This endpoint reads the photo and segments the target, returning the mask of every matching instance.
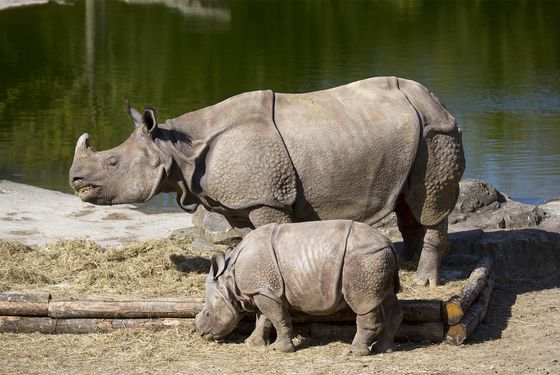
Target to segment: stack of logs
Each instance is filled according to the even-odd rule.
[[[204,300],[197,298],[171,298],[147,300],[99,298],[57,301],[52,299],[50,294],[34,294],[0,293],[0,332],[25,333],[35,332],[48,333],[103,333],[125,328],[147,329],[154,331],[191,325],[192,319],[202,308]],[[473,271],[461,292],[446,301],[436,300],[400,300],[404,315],[403,322],[398,330],[396,339],[402,341],[423,341],[438,342],[447,337],[448,342],[459,345],[473,332],[485,315],[494,283],[491,277],[492,263],[490,258],[484,258]],[[348,309],[332,315],[324,316],[311,316],[297,313],[292,315],[295,333],[305,337],[318,338],[352,338],[355,332],[355,315]],[[242,321],[237,331],[241,333],[249,333],[254,325],[251,321]]]

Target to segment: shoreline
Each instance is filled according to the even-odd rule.
[[[146,212],[131,204],[111,206],[98,206],[84,202],[72,195],[0,179],[0,238],[19,241],[31,245],[41,245],[64,239],[84,238],[98,242],[101,246],[114,247],[168,236],[175,230],[192,227],[192,215],[185,212],[168,212],[158,213]]]

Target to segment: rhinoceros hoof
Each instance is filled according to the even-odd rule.
[[[352,345],[347,349],[346,354],[347,355],[360,356],[366,356],[371,354],[371,352],[367,346],[356,346]]]
[[[438,278],[436,277],[431,277],[426,275],[422,273],[417,272],[414,277],[414,281],[417,285],[421,286],[425,286],[428,285],[432,288],[436,288],[439,283]]]
[[[263,337],[259,336],[255,336],[251,335],[245,341],[245,343],[249,346],[253,347],[266,346],[267,342],[266,341]]]
[[[277,341],[270,345],[270,349],[276,351],[286,353],[295,351],[295,347],[294,346],[291,342],[281,341]]]
[[[393,352],[393,348],[394,344],[392,343],[386,344],[378,342],[372,346],[372,351],[374,354],[389,353]]]

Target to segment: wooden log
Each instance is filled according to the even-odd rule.
[[[442,301],[440,300],[399,300],[401,307],[404,314],[403,321],[408,322],[438,322],[442,321],[441,309]],[[355,321],[356,315],[349,307],[335,313],[327,315],[310,315],[299,312],[291,312],[292,321],[295,323],[316,322],[350,322]]]
[[[400,305],[404,314],[403,321],[406,322],[442,322],[442,300],[400,300]]]
[[[0,333],[31,333],[35,332],[51,334],[51,333],[55,333],[56,321],[47,317],[33,317],[11,316],[0,316]]]
[[[202,309],[203,303],[202,299],[193,298],[191,299],[149,300],[142,301],[134,300],[112,300],[114,301],[92,299],[88,300],[58,301],[50,301],[48,308],[48,314],[51,318],[60,319],[83,318],[106,318],[110,319],[121,318],[193,318]]]
[[[441,342],[445,337],[444,323],[441,321],[437,322],[432,322],[402,323],[396,333],[395,340],[400,341],[421,341],[428,340],[431,342]]]
[[[451,297],[444,305],[444,319],[448,325],[452,326],[458,323],[466,313],[469,307],[477,298],[486,285],[487,280],[491,274],[492,268],[492,261],[490,257],[484,257],[472,272],[462,290],[457,294]]]
[[[185,298],[168,298],[148,300],[137,300],[113,298],[82,298],[78,300],[62,301],[50,301],[47,314],[52,318],[60,319],[83,318],[193,318],[202,308],[204,300],[200,298]],[[441,301],[435,300],[401,300],[401,304],[404,314],[404,321],[441,321]],[[310,315],[298,312],[292,312],[292,318],[294,322],[350,322],[355,321],[355,313],[348,308],[329,315]]]
[[[48,305],[51,295],[47,293],[29,294],[7,292],[5,293],[0,293],[0,315],[9,316],[38,316],[36,317],[44,316],[44,317],[48,316]]]
[[[297,323],[293,324],[293,329],[294,335],[300,335],[316,339],[338,339],[351,340],[354,336],[356,332],[356,325],[348,323],[338,323],[340,324],[321,322],[314,322],[310,323]],[[441,322],[420,322],[410,324],[406,323],[401,324],[395,336],[395,340],[400,341],[419,341],[428,340],[432,342],[439,342],[443,340],[445,336],[444,331],[444,324]],[[235,330],[236,333],[242,335],[249,335],[255,327],[254,323],[242,321]]]
[[[193,323],[192,319],[178,318],[150,319],[54,319],[46,317],[24,317],[0,316],[0,333],[31,333],[36,332],[48,334],[64,334],[108,333],[121,329],[134,329],[154,331],[159,331],[172,328],[191,327]],[[317,339],[352,339],[356,331],[356,324],[308,323],[295,323],[293,333]],[[397,333],[395,339],[401,341],[414,341],[429,340],[435,342],[443,340],[443,322],[424,322],[415,324],[402,324]],[[241,321],[235,332],[244,335],[249,335],[255,327],[253,322]]]
[[[159,331],[172,328],[179,328],[193,325],[192,319],[170,319],[166,318],[162,319],[53,319],[46,317],[24,317],[0,316],[0,333],[31,333],[35,332],[47,334],[61,334],[65,333],[74,334],[99,333],[107,333],[122,329],[134,329],[154,331]]]
[[[460,345],[472,334],[479,324],[484,318],[486,314],[490,298],[494,287],[494,283],[493,279],[488,279],[486,286],[475,303],[470,308],[458,324],[449,327],[447,332],[446,339],[449,343],[456,345]]]

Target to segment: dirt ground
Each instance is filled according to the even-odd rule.
[[[529,280],[498,280],[485,320],[463,346],[453,346],[443,343],[399,343],[394,353],[357,358],[342,355],[349,341],[295,340],[297,351],[288,355],[246,347],[243,343],[244,337],[232,337],[221,343],[207,343],[197,335],[193,325],[177,329],[159,332],[123,330],[108,334],[56,335],[32,334],[0,334],[0,374],[72,373],[77,374],[105,373],[258,374],[491,374],[560,374],[560,275]],[[144,214],[133,208],[94,208],[83,204],[76,197],[0,180],[0,291],[48,291],[56,298],[114,295],[153,297],[174,296],[203,296],[202,286],[209,268],[209,253],[193,250],[188,236],[177,240],[167,238],[175,224],[178,229],[190,225],[190,216],[183,214]],[[422,299],[452,294],[459,284],[451,282],[434,290],[424,289]],[[402,291],[399,298],[414,298],[418,291],[410,287],[410,273],[401,272]],[[131,244],[132,239],[146,242]],[[25,245],[11,240],[25,241]],[[451,265],[450,270],[461,268]],[[126,246],[109,248],[118,244]]]
[[[248,373],[265,374],[329,374],[333,373],[368,374],[374,373],[411,374],[425,373],[434,374],[560,374],[560,277],[531,280],[499,280],[485,320],[467,343],[459,347],[446,344],[412,343],[399,343],[395,352],[363,358],[349,357],[342,355],[349,341],[321,341],[296,338],[297,351],[289,355],[246,347],[243,343],[244,337],[235,336],[219,343],[208,343],[198,336],[193,325],[163,332],[146,332],[123,330],[108,334],[60,335],[26,334],[0,334],[0,373],[150,373],[225,374]],[[2,290],[51,291],[54,297],[116,294],[146,296],[185,295],[201,295],[209,254],[198,253],[189,247],[189,240],[180,242],[164,239],[116,249],[106,249],[88,240],[63,241],[41,247],[28,246],[8,241],[0,241],[0,251],[3,261],[0,265],[0,285]],[[407,285],[407,274],[401,274],[404,286],[401,298],[413,297]],[[457,286],[451,283],[439,289],[440,295],[449,293]]]
[[[25,374],[42,373],[156,373],[219,374],[253,373],[258,374],[373,374],[560,374],[560,320],[558,316],[560,307],[560,278],[534,281],[502,281],[498,284],[485,321],[467,343],[461,346],[452,346],[444,343],[427,345],[408,343],[399,344],[394,353],[359,358],[342,356],[347,342],[301,342],[294,354],[277,354],[264,349],[247,348],[242,341],[243,337],[235,337],[223,343],[207,343],[196,335],[194,328],[153,333],[146,332],[120,331],[109,334],[66,335],[20,334],[0,334],[0,372]]]

